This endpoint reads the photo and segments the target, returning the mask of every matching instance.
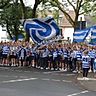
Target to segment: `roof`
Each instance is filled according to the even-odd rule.
[[[59,14],[60,22],[61,23],[59,23],[61,27],[72,27],[72,26],[69,22],[61,11],[59,12],[60,16]],[[71,17],[72,18],[74,19],[75,15],[74,11],[68,11],[68,13]]]

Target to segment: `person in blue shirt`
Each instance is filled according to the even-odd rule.
[[[3,60],[2,52],[3,42],[0,42],[0,64],[2,64],[2,58]]]
[[[62,61],[61,61],[63,53],[63,49],[62,51],[60,44],[57,48],[57,70],[61,70],[61,65]]]
[[[96,58],[95,56],[94,63],[94,73],[96,73]]]
[[[73,66],[72,70],[73,72],[77,72],[76,68],[77,66],[76,65],[77,57],[76,59],[77,48],[75,47],[73,47],[73,52],[71,53],[72,57],[72,68]]]
[[[80,48],[78,48],[76,52],[76,56],[77,60],[76,61],[77,71],[79,74],[82,68],[81,60],[82,58],[82,52]]]
[[[9,61],[8,63],[8,58],[10,51],[10,47],[6,42],[2,48],[2,52],[3,62],[2,60],[3,65],[6,64],[8,65]]]
[[[90,66],[90,57],[88,55],[88,51],[84,51],[82,58],[82,65],[83,73],[83,77],[86,81],[88,79],[87,76],[88,78],[88,73]]]
[[[72,61],[71,54],[72,50],[71,47],[68,47],[68,60],[67,69],[68,71],[72,71],[73,66],[72,65]]]
[[[64,71],[67,71],[68,67],[67,69],[68,65],[68,52],[67,48],[64,47],[63,52],[63,59],[64,63],[63,61],[64,64],[62,70],[64,67]]]
[[[53,52],[52,48],[47,49],[49,50],[48,57],[49,65],[49,69],[51,69],[52,71],[53,67]]]
[[[19,67],[24,66],[25,66],[25,64],[26,52],[25,46],[22,45],[22,46],[19,51],[18,53],[19,57]]]
[[[48,68],[48,49],[46,47],[44,50],[43,48],[42,59],[43,63],[43,67],[44,69]]]
[[[90,68],[91,66],[90,70],[91,68],[90,72],[93,72],[94,61],[96,54],[94,49],[92,48],[91,47],[88,54],[91,59],[90,64],[91,62],[91,64]]]
[[[58,52],[57,53],[56,48],[54,48],[53,53],[53,69],[56,70],[57,68],[57,64],[58,60],[57,62],[58,58],[57,60]]]

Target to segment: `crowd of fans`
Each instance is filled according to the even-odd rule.
[[[68,43],[66,44],[58,43],[54,43],[42,45],[39,48],[35,49],[35,45],[30,42],[19,41],[13,42],[13,41],[11,42],[1,42],[0,45],[0,65],[5,66],[13,66],[22,67],[20,66],[33,67],[42,69],[57,70],[61,70],[66,71],[77,72],[79,73],[83,71],[83,77],[87,77],[88,73],[88,71],[95,72],[96,72],[96,63],[95,65],[96,59],[96,46],[90,46],[86,44],[82,43],[83,44],[78,43],[72,44]]]

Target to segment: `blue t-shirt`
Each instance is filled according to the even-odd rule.
[[[84,54],[82,57],[82,68],[89,68],[90,67],[90,63],[88,62],[90,62],[90,58],[87,54],[86,57]]]

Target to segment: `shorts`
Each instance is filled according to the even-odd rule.
[[[25,61],[25,57],[19,57],[20,62],[21,61]]]
[[[7,59],[7,54],[3,54],[3,56],[2,57],[6,59]]]
[[[9,58],[11,59],[16,57],[14,55],[10,55]]]

